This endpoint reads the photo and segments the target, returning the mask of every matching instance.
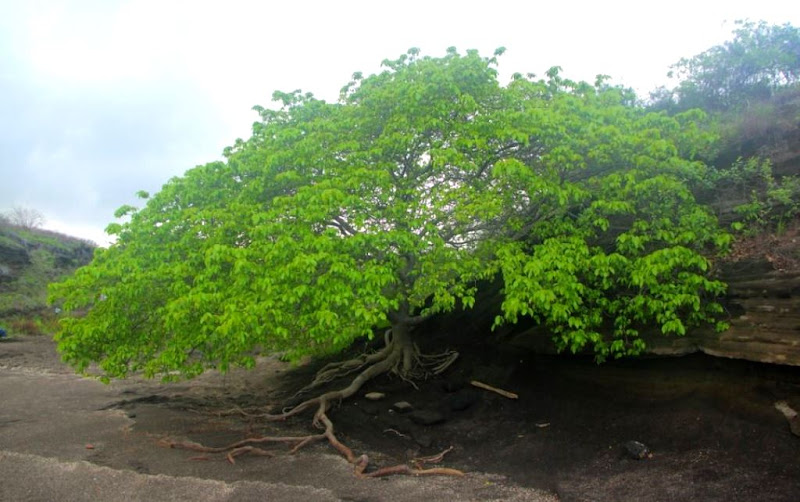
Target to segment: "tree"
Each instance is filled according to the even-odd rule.
[[[678,86],[671,91],[664,88],[659,89],[652,97],[659,107],[685,110],[696,107],[716,112],[742,108],[752,101],[765,100],[781,89],[800,83],[800,29],[787,24],[781,25],[769,25],[764,22],[737,21],[738,28],[733,31],[733,39],[690,58],[684,58],[674,65],[670,76],[675,75],[681,80]]]
[[[733,39],[690,58],[684,58],[672,67],[680,82],[674,89],[661,88],[651,95],[651,109],[674,113],[696,107],[708,112],[713,120],[706,127],[720,136],[715,148],[703,157],[715,167],[700,185],[694,186],[697,198],[713,206],[720,219],[748,232],[779,230],[795,215],[800,204],[800,185],[795,175],[797,169],[777,152],[790,151],[797,135],[797,119],[800,109],[800,29],[790,25],[769,25],[764,22],[737,21]]]
[[[256,349],[285,352],[291,356],[339,352],[355,340],[386,331],[382,350],[323,368],[305,392],[337,378],[358,372],[345,388],[317,395],[284,413],[265,416],[279,421],[312,408],[326,438],[363,472],[365,462],[336,440],[327,414],[330,404],[353,395],[368,380],[389,371],[408,379],[446,370],[457,354],[422,355],[417,347],[415,329],[432,315],[473,306],[478,282],[503,276],[505,300],[496,324],[531,316],[553,332],[558,347],[576,351],[588,346],[602,358],[641,352],[640,329],[655,324],[666,334],[683,334],[688,326],[711,320],[720,307],[711,300],[724,286],[708,278],[711,262],[702,256],[727,242],[710,213],[695,203],[686,184],[702,175],[704,166],[691,158],[706,140],[694,124],[697,115],[670,117],[646,113],[633,105],[636,97],[624,89],[563,80],[555,68],[542,81],[517,75],[506,87],[497,83],[496,58],[482,58],[473,50],[462,56],[452,49],[442,58],[420,57],[417,50],[385,64],[384,72],[364,78],[357,73],[334,104],[300,92],[274,94],[282,106],[277,110],[255,107],[261,116],[250,138],[226,150],[226,160],[193,169],[170,182],[140,210],[124,206],[117,215],[131,214],[129,222],[108,227],[118,241],[70,279],[52,287],[52,299],[69,311],[90,308],[85,316],[66,319],[57,338],[64,358],[84,372],[94,360],[106,377],[123,377],[133,372],[170,377],[196,375],[208,367],[250,366]]]
[[[8,221],[10,224],[27,229],[33,229],[41,227],[45,223],[45,219],[41,212],[35,209],[21,206],[16,206],[7,212],[4,219]]]

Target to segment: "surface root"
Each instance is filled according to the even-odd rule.
[[[311,425],[323,432],[302,436],[266,436],[249,438],[220,447],[210,447],[188,441],[183,442],[167,440],[160,442],[164,446],[210,454],[223,454],[227,462],[234,463],[236,457],[249,454],[272,457],[275,453],[262,449],[265,444],[287,444],[291,454],[312,443],[325,440],[354,467],[356,477],[367,478],[395,475],[425,476],[430,475],[463,476],[463,471],[442,467],[425,467],[425,464],[440,463],[453,446],[436,455],[416,458],[409,463],[381,468],[368,472],[369,458],[364,454],[358,456],[335,436],[333,423],[326,414],[330,406],[353,395],[369,380],[381,374],[393,372],[405,379],[422,375],[439,374],[447,369],[458,358],[458,353],[450,351],[435,355],[422,355],[415,345],[395,343],[387,331],[385,348],[373,354],[366,354],[347,361],[327,365],[318,372],[313,382],[295,395],[301,394],[338,378],[360,371],[347,387],[319,395],[280,413],[252,413],[239,408],[224,411],[219,414],[238,414],[250,418],[258,418],[270,421],[282,421],[316,407]],[[412,373],[406,366],[408,359],[416,363]],[[192,458],[198,460],[208,460],[206,456]]]

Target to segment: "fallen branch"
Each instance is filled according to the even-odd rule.
[[[496,393],[504,397],[511,399],[518,399],[518,395],[514,393],[497,388],[478,381],[474,380],[470,382],[473,386],[489,391]]]

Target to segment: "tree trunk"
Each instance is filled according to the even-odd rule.
[[[392,323],[392,352],[400,354],[401,365],[399,371],[401,375],[407,375],[413,370],[414,362],[414,346],[412,340],[410,327],[405,323]]]

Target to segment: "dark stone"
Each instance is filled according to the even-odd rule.
[[[420,446],[424,448],[428,448],[432,446],[433,442],[433,438],[431,435],[423,433],[424,432],[420,432],[413,435],[414,441]]]
[[[789,419],[790,429],[792,433],[796,436],[800,437],[800,416],[794,416],[793,418]]]
[[[379,413],[382,405],[372,402],[365,402],[361,403],[356,403],[355,406],[359,408],[364,414],[371,416],[377,416]]]
[[[390,413],[380,418],[386,429],[392,429],[397,432],[406,435],[412,434],[416,426],[410,423],[406,418],[406,416],[400,416],[394,413]]]
[[[478,398],[476,393],[470,390],[462,390],[454,394],[447,396],[446,403],[451,411],[463,411],[470,407],[476,402]]]
[[[625,451],[628,457],[636,460],[640,460],[651,457],[652,455],[649,448],[641,442],[635,441],[628,441],[624,446]]]
[[[442,423],[446,421],[446,417],[441,413],[437,411],[427,410],[417,410],[408,414],[408,417],[415,423],[422,425],[434,425]]]
[[[451,393],[456,392],[460,390],[464,387],[464,382],[457,380],[445,380],[440,383],[441,388],[444,392]]]

